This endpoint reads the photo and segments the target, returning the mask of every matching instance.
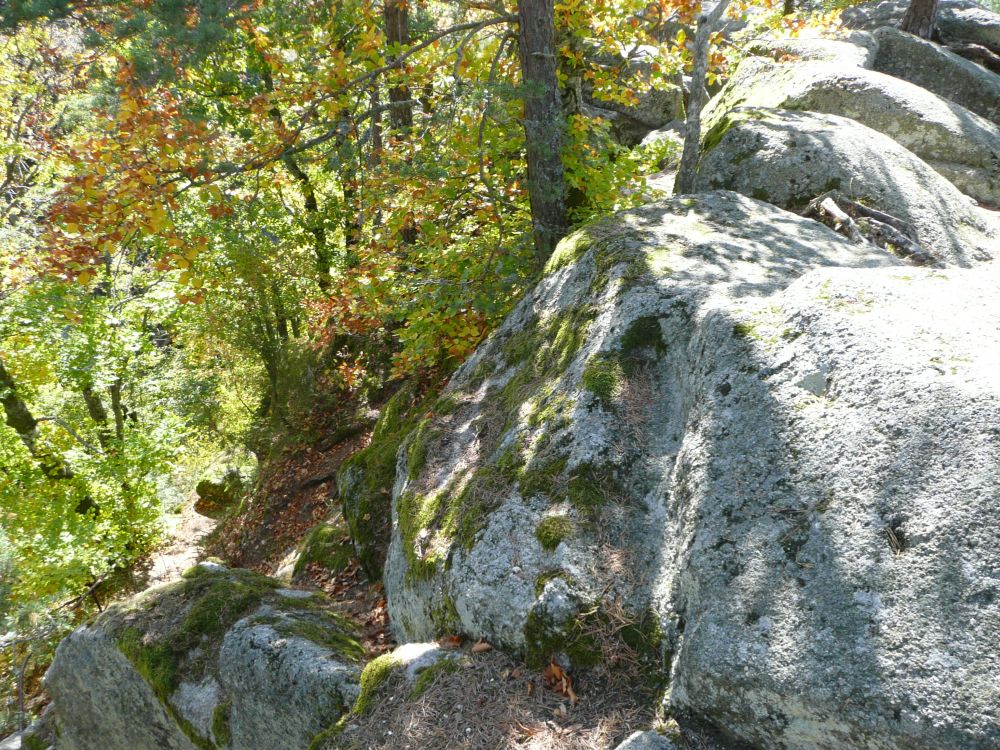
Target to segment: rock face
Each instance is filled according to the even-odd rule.
[[[966,41],[1000,48],[1000,16],[988,10],[974,0],[946,0],[939,5],[936,21],[940,34],[948,41]],[[873,31],[878,28],[888,26],[898,27],[909,4],[908,0],[889,0],[858,5],[844,9],[841,19],[847,28]]]
[[[60,750],[277,750],[306,749],[314,737],[348,710],[358,695],[359,660],[364,653],[344,622],[325,611],[320,598],[307,592],[282,589],[277,582],[252,573],[204,563],[187,572],[183,581],[149,590],[132,601],[109,609],[93,623],[79,628],[61,643],[44,683],[53,699]]]
[[[462,632],[531,654],[561,652],[573,660],[587,656],[581,621],[614,598],[655,617],[661,660],[651,669],[669,677],[672,706],[759,748],[992,748],[1000,744],[1000,552],[990,539],[1000,516],[1000,312],[997,264],[942,272],[899,265],[892,256],[847,243],[824,227],[758,201],[727,192],[683,197],[622,214],[565,240],[538,287],[457,374],[445,392],[451,410],[440,410],[400,449],[386,585],[392,619],[401,639],[423,639],[441,632]]]
[[[672,122],[683,119],[685,110],[683,82],[679,74],[670,84],[657,83],[652,85],[652,67],[656,60],[656,49],[639,46],[621,51],[621,55],[609,55],[597,52],[594,61],[605,69],[616,72],[616,76],[622,80],[634,80],[640,92],[631,103],[596,98],[592,83],[579,82],[579,90],[584,115],[601,117],[612,123],[614,133],[620,142],[629,147],[636,145],[650,132],[662,128]]]
[[[886,26],[874,32],[879,47],[873,65],[875,70],[906,80],[946,98],[995,123],[1000,122],[1000,77],[936,44]]]
[[[813,198],[833,189],[905,221],[915,229],[922,245],[948,264],[966,265],[988,259],[1000,244],[1000,232],[991,218],[977,213],[967,198],[929,166],[888,137],[850,119],[832,115],[764,109],[739,109],[729,112],[716,128],[699,167],[698,189],[732,189],[785,207],[803,207]]]
[[[551,274],[458,374],[446,393],[452,407],[423,428],[425,446],[415,437],[401,450],[394,504],[393,533],[385,579],[393,623],[403,639],[426,639],[450,628],[519,648],[526,643],[525,629],[532,611],[543,610],[548,620],[572,618],[576,597],[594,595],[570,583],[593,579],[595,518],[604,519],[601,530],[623,536],[636,551],[659,547],[658,507],[629,506],[638,488],[656,483],[646,470],[674,451],[681,433],[664,435],[661,445],[642,447],[623,433],[612,407],[622,378],[612,354],[621,349],[637,360],[627,368],[645,371],[675,334],[682,343],[691,336],[687,328],[700,299],[713,284],[741,295],[761,295],[814,265],[893,264],[891,255],[858,249],[818,224],[731,192],[652,205],[623,215],[565,242],[561,252],[567,265]],[[665,415],[681,409],[680,393],[670,393],[658,405]],[[658,320],[672,305],[681,316],[669,331]],[[633,290],[624,309],[615,302],[620,284]],[[593,245],[603,248],[570,265],[569,260]],[[656,294],[658,279],[677,294]],[[652,561],[644,551],[636,561],[640,568]]]
[[[993,123],[938,95],[901,79],[861,67],[844,66],[843,57],[851,58],[833,45],[856,51],[864,48],[833,40],[797,40],[798,44],[785,42],[779,49],[781,53],[816,53],[813,59],[780,64],[766,57],[749,57],[741,63],[723,94],[715,99],[707,115],[708,131],[722,126],[725,114],[737,107],[775,108],[825,113],[849,118],[889,137],[921,159],[966,194],[989,205],[1000,205],[1000,129]],[[835,58],[814,59],[826,51],[837,54]],[[773,47],[765,47],[760,51],[771,52]]]

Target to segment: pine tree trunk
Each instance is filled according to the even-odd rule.
[[[410,42],[407,0],[385,0],[384,9],[384,18],[386,30],[386,40],[391,50],[408,46]],[[411,127],[413,123],[413,110],[410,101],[410,88],[404,85],[390,87],[389,94],[389,99],[392,106],[390,110],[390,121],[393,128],[397,130],[405,130]]]
[[[554,0],[520,0],[518,8],[519,32],[519,52],[524,93],[524,120],[529,194],[535,250],[539,265],[543,265],[567,230],[566,187],[562,157],[564,122],[558,84],[555,48]]]
[[[909,5],[900,25],[901,30],[929,40],[933,35],[939,0],[912,0]]]

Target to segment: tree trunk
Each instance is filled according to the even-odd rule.
[[[122,393],[123,383],[121,379],[116,379],[109,389],[114,417],[116,438],[120,444],[124,439],[125,420],[126,414],[122,399]]]
[[[68,464],[59,456],[51,453],[38,445],[38,420],[34,417],[29,408],[17,392],[16,383],[0,360],[0,401],[5,413],[5,423],[15,430],[43,473],[50,479],[59,481],[73,479],[75,474]],[[81,500],[74,510],[82,514],[94,509],[100,510],[89,494]]]
[[[901,30],[925,39],[930,39],[934,32],[935,23],[939,0],[911,0],[900,25]]]
[[[539,265],[543,265],[567,230],[566,186],[562,157],[564,123],[558,84],[555,48],[554,0],[520,0],[518,7],[519,35],[519,52],[524,93],[524,121],[529,195],[536,257]]]
[[[389,56],[394,56],[400,48],[406,47],[410,43],[408,18],[408,0],[385,0],[384,7],[384,18],[386,30],[386,40],[391,51]],[[413,125],[413,110],[410,101],[410,94],[409,87],[404,85],[398,85],[390,88],[389,93],[389,99],[392,106],[390,110],[390,121],[393,128],[402,131],[408,130]]]
[[[109,450],[109,445],[110,431],[108,423],[108,413],[99,394],[94,389],[92,384],[88,384],[82,388],[82,393],[89,415],[96,425],[98,440],[102,449],[106,452]]]
[[[315,264],[317,277],[317,284],[322,291],[328,290],[332,283],[331,272],[333,261],[328,243],[324,221],[314,186],[309,176],[301,167],[294,155],[290,153],[285,153],[279,158],[288,173],[299,185],[302,192],[306,215],[303,223],[314,239]],[[270,65],[260,54],[261,73],[266,91],[274,92],[274,83]],[[277,106],[269,110],[269,114],[281,133],[285,128],[283,116]]]
[[[21,398],[17,392],[15,383],[1,360],[0,362],[0,402],[3,406],[6,417],[5,421],[7,425],[15,430],[21,440],[33,455],[35,451],[35,443],[37,436],[37,422],[27,405]]]
[[[729,4],[730,0],[720,0],[708,15],[704,14],[699,17],[695,37],[693,53],[694,60],[683,151],[675,182],[675,194],[693,193],[700,154],[701,126],[701,111],[707,99],[707,92],[705,88],[708,66],[709,44],[711,35]]]

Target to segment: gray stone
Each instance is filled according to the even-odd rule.
[[[684,613],[685,628],[673,667],[672,700],[677,707],[707,719],[760,748],[993,748],[1000,744],[1000,655],[994,645],[1000,630],[1000,555],[988,540],[1000,515],[1000,492],[996,480],[1000,449],[994,427],[1000,417],[1000,382],[996,377],[1000,309],[995,300],[1000,269],[994,262],[970,271],[818,271],[805,277],[755,311],[754,363],[744,375],[723,344],[730,324],[722,317],[697,343],[706,354],[704,390],[724,378],[729,385],[726,396],[699,400],[687,420],[702,427],[689,434],[674,467],[675,482],[688,490],[672,497],[670,516],[679,518],[676,571],[661,593]],[[804,392],[798,384],[819,362],[830,366],[829,389],[821,397]]]
[[[60,750],[194,750],[210,743],[221,750],[306,750],[314,736],[338,720],[358,696],[359,661],[364,653],[347,624],[323,611],[321,597],[310,595],[307,599],[269,578],[215,564],[195,566],[181,581],[154,588],[128,602],[111,607],[95,621],[78,629],[61,642],[44,682],[51,697]]]
[[[401,670],[407,683],[411,685],[415,683],[422,672],[446,660],[457,661],[462,658],[462,652],[455,650],[447,650],[440,647],[436,642],[422,643],[411,642],[398,647],[391,652],[394,668]]]
[[[833,38],[805,35],[793,38],[755,40],[746,46],[746,51],[757,56],[763,56],[778,60],[786,56],[792,58],[791,62],[807,62],[811,61],[836,62],[842,66],[868,68],[872,66],[878,47],[876,40],[871,33],[863,31],[851,31],[837,38]]]
[[[886,136],[852,120],[833,115],[805,112],[749,108],[732,110],[706,139],[710,150],[702,157],[697,182],[699,189],[730,189],[786,207],[801,207],[828,190],[835,189],[850,198],[893,215],[913,227],[922,245],[946,263],[966,266],[989,259],[1000,245],[1000,230],[993,216],[976,210],[968,198],[924,162]]]
[[[903,265],[891,256],[847,242],[816,223],[731,192],[678,197],[615,216],[562,242],[540,283],[456,374],[446,391],[457,406],[433,419],[427,464],[412,470],[401,447],[386,584],[393,624],[401,638],[458,631],[531,654],[531,613],[544,610],[546,622],[572,616],[575,601],[597,608],[608,598],[657,615],[671,660],[653,668],[671,676],[668,700],[676,711],[717,727],[723,734],[764,750],[928,750],[946,747],[985,750],[1000,744],[1000,551],[992,540],[1000,517],[1000,300],[998,263],[941,271]],[[574,522],[555,549],[545,550],[535,538],[536,524],[556,512]]]
[[[665,737],[653,731],[637,732],[630,735],[627,739],[617,746],[616,750],[675,750],[677,746]]]
[[[939,4],[936,22],[939,32],[947,41],[967,41],[1000,48],[1000,16],[972,0],[945,0]],[[865,29],[871,31],[884,26],[899,26],[910,0],[889,0],[858,5],[844,9],[841,17],[845,26],[852,29]]]
[[[1000,205],[1000,128],[991,122],[942,97],[908,82],[879,72],[844,65],[842,61],[796,61],[780,64],[758,57],[751,57],[741,63],[722,94],[713,100],[706,114],[706,131],[722,122],[726,113],[738,106],[777,108],[827,113],[850,118],[886,135],[927,163],[966,194],[989,205]]]
[[[198,750],[192,741],[174,720],[167,709],[125,656],[120,652],[114,640],[100,627],[82,626],[61,642],[52,665],[46,674],[45,685],[57,707],[60,750],[160,750]]]
[[[684,89],[680,73],[669,82],[653,81],[652,66],[656,61],[657,49],[642,45],[627,47],[610,54],[595,42],[590,42],[585,53],[593,63],[603,68],[616,71],[620,80],[630,83],[637,96],[633,103],[600,99],[596,94],[593,85],[585,81],[570,82],[570,88],[577,88],[581,113],[589,117],[601,117],[611,122],[617,139],[629,147],[636,145],[651,131],[662,128],[672,122],[684,118]]]
[[[251,750],[288,750],[292,748],[308,748],[315,735],[332,725],[349,710],[359,693],[357,667],[331,651],[328,645],[293,636],[297,618],[286,615],[275,620],[273,613],[269,612],[240,620],[226,633],[219,655],[219,678],[223,691],[228,697],[228,721],[232,748]]]
[[[518,650],[525,645],[525,627],[538,599],[540,576],[550,577],[544,593],[566,581],[589,582],[572,594],[585,601],[605,585],[594,580],[595,540],[588,510],[563,493],[523,488],[529,485],[584,486],[578,474],[613,460],[615,422],[580,383],[589,356],[614,348],[633,319],[659,314],[661,306],[673,304],[680,310],[714,285],[740,296],[764,294],[816,265],[884,265],[898,262],[885,252],[856,247],[819,224],[733,193],[721,193],[656,203],[616,217],[593,229],[624,253],[639,253],[635,269],[648,265],[678,296],[670,301],[639,294],[624,310],[590,297],[590,285],[595,284],[594,253],[551,274],[457,374],[448,390],[461,405],[425,432],[440,436],[427,448],[436,458],[431,466],[411,478],[406,445],[400,450],[393,506],[393,533],[384,578],[393,628],[401,641],[426,641],[446,632],[461,632]],[[590,338],[580,341],[580,350],[566,351],[559,371],[538,383],[528,379],[527,361],[510,362],[504,351],[543,326],[586,329],[590,319],[573,322],[582,304],[599,315]],[[608,518],[605,531],[630,529],[638,534],[631,544],[638,555],[637,572],[657,557],[638,550],[656,548],[657,508],[640,501],[628,518]],[[467,538],[459,541],[453,528],[414,527],[411,513],[465,496],[476,515],[465,522]],[[537,482],[498,480],[479,485],[496,460],[515,452],[529,464],[518,471],[542,474]],[[555,512],[569,519],[571,532],[553,551],[544,550],[536,535],[538,524]],[[644,468],[616,479],[621,485],[650,483]],[[560,253],[567,254],[589,234],[565,242]],[[507,414],[525,415],[498,434]],[[517,399],[503,404],[501,395],[509,385]],[[660,459],[635,455],[637,467]],[[554,466],[551,481],[543,475],[546,461]],[[570,420],[574,427],[556,428],[562,420]],[[538,333],[540,349],[551,345]],[[522,453],[536,445],[530,460]]]
[[[995,123],[1000,122],[1000,77],[982,67],[959,56],[937,44],[886,26],[873,32],[879,47],[873,66],[875,70],[906,80],[950,100]]]

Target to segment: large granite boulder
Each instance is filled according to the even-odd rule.
[[[794,40],[781,48],[814,52],[817,56],[783,63],[761,56],[748,57],[740,64],[724,91],[713,100],[705,116],[706,132],[718,125],[729,111],[737,107],[764,107],[827,113],[852,119],[889,137],[924,161],[966,194],[988,205],[1000,206],[1000,129],[993,123],[940,96],[904,80],[858,66],[845,66],[843,50],[862,49],[846,42],[831,40]],[[826,50],[831,57],[817,59]],[[767,46],[761,52],[773,52],[773,47]]]
[[[730,189],[782,206],[800,208],[828,190],[834,190],[902,220],[914,229],[921,244],[936,257],[947,264],[967,265],[990,259],[1000,246],[1000,229],[993,215],[978,210],[957,188],[909,151],[882,134],[851,119],[818,113],[746,108],[729,111],[705,137],[705,148],[696,182],[700,190]]]
[[[595,655],[586,630],[609,601],[621,601],[656,621],[645,631],[660,653],[648,669],[670,679],[669,702],[676,713],[695,717],[756,748],[992,749],[1000,742],[1000,554],[991,532],[1000,520],[1000,312],[997,264],[944,272],[901,265],[892,255],[847,242],[817,223],[731,192],[680,197],[621,214],[565,239],[538,285],[456,375],[444,393],[452,408],[439,410],[400,448],[385,582],[393,625],[403,641],[459,631],[545,659],[556,653],[579,665]]]
[[[359,665],[363,652],[347,622],[327,612],[321,596],[281,587],[277,581],[251,573],[203,563],[187,572],[181,581],[152,589],[126,603],[111,607],[95,621],[76,630],[60,644],[44,683],[53,700],[59,750],[307,750],[314,737],[348,711],[358,695]]]
[[[974,0],[945,0],[939,4],[936,22],[937,28],[942,37],[950,41],[966,41],[1000,48],[1000,16]],[[899,26],[910,0],[880,0],[846,8],[842,15],[842,21],[847,28],[873,31],[878,28],[888,26]]]
[[[938,44],[889,27],[883,27],[873,32],[879,46],[873,64],[875,70],[906,80],[954,102],[971,111],[995,123],[1000,122],[1000,77],[977,64],[959,56]]]

